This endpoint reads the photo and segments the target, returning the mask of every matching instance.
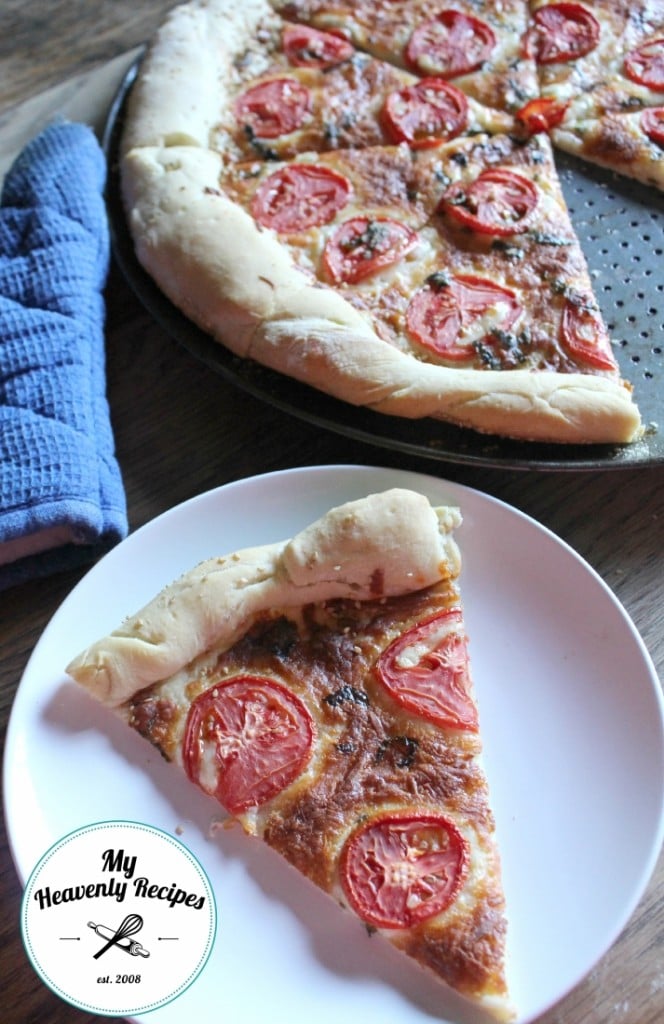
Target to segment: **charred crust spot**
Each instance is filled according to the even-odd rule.
[[[276,659],[282,661],[287,660],[298,641],[297,628],[293,622],[283,616],[278,618],[271,619],[267,618],[259,621],[236,646],[236,660],[239,653],[243,660],[246,653],[248,656],[247,665],[251,664],[249,659]]]
[[[347,684],[345,684],[337,690],[324,696],[323,700],[331,707],[338,707],[344,703],[348,702],[365,706],[369,706],[369,699],[367,693]]]
[[[261,638],[261,645],[268,654],[283,658],[287,657],[298,640],[297,630],[294,623],[285,618],[280,618],[273,621],[263,632]]]
[[[410,768],[415,760],[419,746],[419,741],[413,737],[405,736],[392,736],[385,739],[381,742],[375,756],[376,763],[384,762],[389,758],[396,768]]]

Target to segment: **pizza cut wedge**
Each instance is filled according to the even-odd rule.
[[[600,104],[626,108],[630,105],[642,106],[656,104],[664,84],[662,65],[662,36],[664,32],[664,13],[660,3],[642,0],[626,3],[614,0],[595,0],[591,3],[580,3],[575,0],[532,0],[529,27],[523,42],[525,53],[536,62],[541,95],[566,103],[574,102],[586,96],[594,103],[596,95],[604,96]]]
[[[176,580],[112,633],[89,647],[68,665],[69,675],[111,709],[243,826],[359,919],[370,933],[377,932],[448,986],[501,1021],[513,1018],[505,971],[506,916],[494,822],[482,757],[482,744],[459,586],[460,556],[454,534],[461,517],[456,507],[433,508],[423,495],[399,487],[335,507],[291,539],[209,559]]]
[[[621,377],[558,182],[549,141],[523,114],[524,106],[538,101],[535,59],[520,52],[528,23],[526,3],[461,5],[454,25],[422,3],[269,4],[266,0],[192,0],[171,12],[148,51],[129,99],[120,152],[122,200],[138,261],[172,303],[225,349],[355,406],[410,419],[434,418],[488,434],[528,441],[568,444],[628,444],[643,435],[643,424],[629,384]],[[490,28],[491,58],[445,68],[442,56],[471,52],[486,20]]]
[[[194,147],[142,147],[126,154],[123,185],[138,257],[170,299],[206,331],[234,352],[354,405],[409,418],[433,417],[487,432],[521,439],[578,443],[628,441],[638,436],[642,424],[629,387],[620,377],[581,251],[565,210],[546,138],[521,147],[505,136],[463,138],[413,154],[408,146],[305,156],[287,165],[245,163],[228,172],[219,154]]]
[[[551,137],[556,147],[579,158],[647,185],[664,191],[664,106],[619,110],[589,111],[585,103],[580,102],[571,107],[563,123],[552,130]]]
[[[628,4],[605,0],[596,0],[591,4],[534,0],[530,27],[525,39],[525,49],[537,64],[541,95],[517,113],[517,120],[536,131],[549,131],[555,147],[586,161],[662,190],[664,186],[664,14],[663,5],[642,0]]]
[[[506,135],[477,134],[414,153],[411,147],[371,147],[355,153],[307,154],[291,162],[274,164],[242,163],[224,178],[226,195],[245,209],[259,225],[275,231],[303,275],[334,286],[347,302],[364,314],[382,340],[420,362],[456,370],[501,371],[502,377],[484,377],[488,391],[521,384],[526,394],[530,380],[525,372],[606,374],[614,384],[619,374],[609,335],[593,295],[590,275],[560,188],[548,139],[539,135],[523,142]]]
[[[249,158],[272,161],[308,152],[359,150],[369,146],[405,141],[416,148],[479,131],[510,131],[515,121],[509,113],[486,106],[451,83],[433,76],[421,78],[358,50],[337,36],[306,27],[280,23],[274,32],[272,58],[258,75],[252,61],[241,60],[241,72],[226,80],[230,101],[210,134],[211,146],[223,154],[229,164]]]
[[[491,0],[458,0],[454,3],[432,2],[428,0],[340,0],[271,0],[273,7],[286,19],[316,27],[347,39],[360,49],[423,78],[434,77],[454,84],[466,94],[492,110],[513,114],[524,102],[537,96],[539,91],[536,65],[530,55],[524,52],[523,39],[529,27],[529,10],[527,0],[510,0],[497,4]]]
[[[514,118],[505,105],[499,106],[434,74],[425,76],[361,50],[338,34],[281,19],[264,0],[184,4],[172,9],[147,52],[131,100],[131,109],[123,139],[124,151],[136,146],[184,144],[203,145],[221,153],[228,164],[247,159],[275,161],[302,153],[353,149],[404,141],[417,147],[476,131],[507,132],[514,126]]]

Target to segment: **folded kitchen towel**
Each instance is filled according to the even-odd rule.
[[[6,175],[0,198],[0,589],[93,559],[127,534],[126,502],[121,475],[114,453],[114,443],[106,395],[103,292],[109,264],[109,231],[103,195],[106,171],[105,158],[90,127],[65,121],[52,124],[26,146]]]

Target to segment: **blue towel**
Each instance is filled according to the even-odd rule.
[[[126,499],[116,458],[106,395],[103,291],[109,266],[109,231],[103,194],[106,174],[105,158],[91,129],[81,124],[61,122],[49,126],[26,146],[7,173],[0,198],[0,588],[92,560],[127,535]]]

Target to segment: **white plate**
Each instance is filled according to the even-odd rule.
[[[137,736],[68,682],[61,669],[85,644],[115,627],[165,584],[203,558],[238,548],[287,538],[333,505],[398,484],[420,490],[435,502],[458,503],[465,519],[457,535],[464,557],[462,582],[485,745],[485,758],[497,820],[509,914],[509,973],[520,1021],[530,1021],[568,992],[607,950],[631,916],[653,870],[664,832],[664,736],[662,698],[653,664],[629,617],[597,574],[564,543],[528,517],[479,492],[432,477],[386,469],[342,466],[308,468],[244,479],[180,505],[133,534],[92,569],[63,603],[35,648],[16,695],[6,742],[5,809],[14,859],[24,881],[49,846],[74,829],[105,819],[139,820],[171,833],[183,826],[182,840],[202,863],[216,890],[219,919],[217,940],[208,965],[192,987],[173,1003],[144,1017],[145,1024],[289,1022],[407,1024],[444,1020],[472,1024],[483,1019],[382,941],[374,938],[269,850],[236,829],[208,836],[216,808]]]

